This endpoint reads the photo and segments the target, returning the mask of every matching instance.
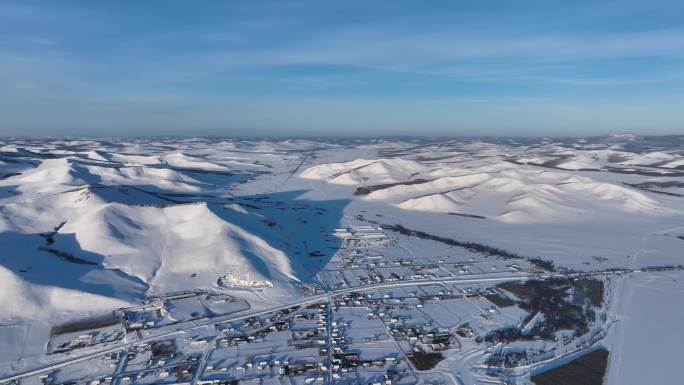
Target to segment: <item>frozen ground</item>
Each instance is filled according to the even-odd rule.
[[[180,139],[0,139],[0,375],[24,383],[55,384],[92,379],[111,384],[212,380],[279,381],[282,369],[302,374],[294,383],[383,382],[388,369],[395,383],[485,383],[507,379],[525,383],[530,374],[602,343],[611,351],[607,383],[614,384],[660,375],[663,383],[673,383],[674,351],[682,330],[677,322],[654,323],[663,319],[678,320],[684,221],[684,137],[620,136],[586,138],[488,139],[420,139],[416,138],[287,140]],[[173,340],[181,358],[158,364],[158,369],[127,369],[125,363],[140,360],[162,340]],[[542,305],[549,298],[563,302],[560,308],[573,322],[554,322],[554,313]],[[589,293],[573,281],[587,277],[601,283],[602,291]],[[323,305],[310,320],[307,314],[278,314],[285,309]],[[250,356],[266,355],[270,370],[247,367]],[[546,284],[510,290],[496,285],[528,280]],[[98,373],[85,371],[80,362],[100,356]],[[342,327],[331,324],[354,315],[354,322]],[[654,359],[643,371],[634,363]],[[605,303],[591,303],[590,296],[605,297]],[[289,369],[282,368],[289,354],[294,361]],[[346,366],[333,369],[335,359],[342,359]],[[512,339],[501,329],[520,331]],[[122,358],[132,349],[138,358]],[[287,353],[295,344],[301,352]]]
[[[618,314],[620,321],[615,328],[614,335],[610,336],[614,349],[609,368],[607,385],[632,385],[648,383],[655,383],[665,385],[673,385],[681,383],[681,349],[684,344],[684,335],[681,322],[684,318],[684,282],[680,273],[656,276],[640,275],[624,281],[618,301]]]

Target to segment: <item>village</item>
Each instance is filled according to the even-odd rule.
[[[333,230],[331,236],[344,240],[341,248],[318,275],[316,284],[302,285],[303,297],[296,304],[280,306],[272,311],[252,309],[248,301],[221,292],[221,284],[214,291],[200,290],[149,297],[138,306],[119,310],[109,316],[55,327],[46,352],[52,356],[83,353],[86,360],[10,381],[14,385],[58,385],[80,383],[91,385],[185,384],[194,385],[273,384],[353,384],[386,385],[451,382],[444,373],[468,370],[469,375],[479,378],[512,376],[546,360],[588,348],[605,336],[605,328],[611,321],[604,311],[604,299],[609,296],[609,276],[550,272],[525,259],[482,258],[464,251],[437,256],[406,257],[406,238],[369,224]],[[554,300],[553,309],[575,316],[573,323],[548,323],[560,316],[543,303]]]

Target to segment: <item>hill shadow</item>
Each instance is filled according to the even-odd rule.
[[[332,235],[334,228],[339,228],[345,207],[350,203],[350,199],[326,200],[310,200],[302,197],[308,190],[299,190],[225,198],[199,194],[162,194],[148,191],[136,186],[122,186],[96,187],[90,186],[91,191],[105,201],[133,205],[146,205],[160,207],[166,207],[185,204],[204,203],[211,212],[224,222],[236,226],[258,237],[270,246],[283,252],[288,258],[296,278],[303,282],[309,281],[324,267],[341,246],[342,240]],[[247,258],[247,262],[262,276],[270,280],[288,279],[277,274],[277,267],[261,254],[259,250],[253,250],[255,245],[240,237],[235,237],[243,255]],[[200,228],[203,223],[196,223]]]
[[[118,269],[108,269],[103,266],[104,256],[83,250],[76,239],[74,234],[52,234],[53,241],[48,242],[44,234],[27,234],[12,232],[1,232],[0,237],[0,250],[4,250],[0,258],[0,265],[10,270],[26,281],[35,284],[65,288],[126,300],[132,300],[142,298],[147,290],[147,285],[137,277],[133,277]]]
[[[308,190],[297,190],[277,193],[224,198],[195,196],[194,202],[203,202],[212,213],[225,222],[238,227],[257,237],[270,246],[283,252],[290,261],[294,277],[301,282],[308,282],[327,265],[331,258],[340,248],[342,240],[332,235],[334,229],[340,226],[344,210],[350,199],[326,200],[310,200],[302,197]],[[127,300],[143,299],[149,287],[144,281],[121,270],[108,268],[104,266],[105,255],[84,250],[76,238],[76,234],[56,231],[48,234],[9,232],[0,232],[0,264],[28,282],[41,285],[58,287]],[[248,262],[257,272],[271,280],[281,280],[285,278],[267,256],[246,238],[235,237]],[[172,202],[161,200],[155,194],[143,193],[134,188],[135,194],[129,195],[115,188],[93,188],[104,201],[128,204],[134,203],[143,204],[173,206]],[[201,228],[202,222],[195,225]]]
[[[339,228],[345,207],[350,203],[350,199],[324,200],[310,200],[302,197],[308,190],[294,190],[284,192],[235,197],[223,204],[208,204],[209,209],[222,220],[238,226],[251,233],[258,236],[271,246],[283,252],[288,256],[296,276],[302,282],[309,281],[328,264],[331,258],[340,248],[342,240],[332,234],[335,228]],[[270,276],[265,265],[253,255],[254,265],[264,276]]]

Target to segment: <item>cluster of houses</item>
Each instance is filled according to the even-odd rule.
[[[48,345],[48,354],[54,354],[68,352],[70,351],[100,344],[108,343],[120,340],[124,338],[125,332],[119,323],[118,328],[112,328],[96,329],[85,332],[64,334],[51,336],[51,339]]]
[[[404,310],[410,308],[422,308],[425,301],[437,301],[462,298],[469,296],[475,296],[480,294],[476,291],[472,291],[472,295],[465,293],[454,293],[452,289],[444,288],[429,294],[414,292],[410,292],[403,296],[398,296],[387,293],[375,293],[371,292],[365,293],[358,291],[351,292],[335,297],[334,302],[334,310],[341,306],[350,307],[365,307],[372,311],[368,315],[368,319],[377,318],[381,318],[391,310]]]
[[[413,344],[414,351],[421,350],[425,351],[426,350],[437,352],[448,350],[452,342],[453,334],[447,331],[441,331],[429,328],[429,327],[424,330],[413,328],[402,328],[392,329],[392,333],[399,333],[410,342]]]
[[[327,304],[315,304],[303,309],[296,307],[280,310],[271,316],[263,317],[249,317],[240,323],[221,327],[224,336],[216,339],[216,349],[232,348],[245,344],[255,344],[263,342],[269,333],[291,331],[291,337],[288,343],[296,350],[308,349],[312,348],[318,351],[317,357],[328,357],[327,324]],[[283,376],[307,376],[307,383],[318,382],[319,378],[327,379],[329,368],[325,359],[312,358],[308,359],[277,356],[273,356],[269,351],[262,355],[256,354],[251,355],[244,361],[231,365],[216,367],[209,365],[204,369],[204,374],[197,384],[202,385],[211,384],[215,385],[246,378],[262,378],[274,375]],[[226,373],[219,375],[211,375],[216,373]],[[252,330],[248,332],[243,329]]]
[[[218,329],[223,332],[224,336],[216,338],[216,348],[224,348],[246,344],[262,342],[264,338],[268,333],[276,331],[284,331],[290,329],[290,323],[286,318],[296,310],[296,306],[292,308],[284,309],[278,311],[271,317],[267,317],[263,319],[256,317],[249,317],[243,321],[242,327],[255,330],[249,334],[238,331],[235,326],[231,325],[227,326],[218,326]],[[297,317],[296,313],[293,317]]]
[[[166,312],[162,302],[157,302],[155,303],[151,303],[141,307],[136,308],[132,308],[126,311],[124,317],[126,330],[131,331],[154,328],[157,326],[158,322],[164,318]]]
[[[350,326],[346,321],[330,319],[329,304],[313,304],[307,308],[282,310],[277,314],[267,318],[251,317],[246,319],[240,324],[223,328],[224,337],[216,338],[216,349],[229,348],[244,344],[263,342],[269,332],[289,331],[293,334],[288,342],[295,350],[315,348],[318,352],[317,356],[295,358],[298,355],[276,356],[266,352],[262,355],[254,353],[245,360],[232,366],[215,367],[211,365],[206,366],[203,376],[197,381],[197,385],[219,385],[232,383],[241,379],[256,379],[274,376],[303,376],[304,384],[321,384],[331,380],[339,380],[359,368],[374,368],[383,369],[386,374],[368,384],[391,385],[393,380],[408,375],[404,370],[395,370],[401,359],[396,353],[381,358],[363,359],[356,352],[348,351],[347,331]],[[253,332],[237,331],[236,326],[240,329],[251,328]],[[218,372],[226,375],[210,375]]]
[[[181,355],[176,350],[176,342],[173,340],[162,340],[149,343],[143,343],[133,346],[128,350],[126,358],[126,371],[120,376],[120,384],[134,384],[142,381],[149,382],[175,382],[177,383],[189,381],[193,376],[197,368],[201,356],[197,354]]]
[[[349,226],[345,228],[340,228],[334,229],[332,235],[343,240],[344,244],[340,247],[343,249],[353,249],[359,247],[363,248],[376,247],[387,247],[396,243],[396,240],[388,235],[380,226],[360,225],[358,226]]]

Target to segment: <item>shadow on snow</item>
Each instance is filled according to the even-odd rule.
[[[341,246],[341,239],[332,235],[333,230],[340,226],[343,210],[350,201],[346,199],[321,201],[302,198],[305,190],[227,198],[208,198],[207,206],[217,217],[258,237],[270,246],[283,252],[289,258],[294,277],[301,282],[311,281]],[[56,233],[52,235],[53,241],[48,243],[44,235],[3,232],[0,236],[0,264],[29,282],[42,285],[54,286],[128,300],[143,298],[149,287],[144,281],[123,271],[104,267],[105,256],[85,250],[79,244],[74,233]],[[257,250],[252,250],[246,240],[237,238],[248,263],[258,272],[269,279],[283,279],[268,259]],[[152,194],[140,194],[134,198],[137,204],[157,205],[161,202]],[[100,194],[109,202],[120,202],[129,200],[118,196],[120,191],[111,190],[106,194]],[[197,203],[196,197],[188,203]]]
[[[76,239],[74,234],[54,234],[54,240],[60,245],[58,249],[46,244],[46,239],[39,234],[25,234],[13,232],[0,233],[0,248],[3,252],[0,258],[0,264],[28,282],[41,285],[53,286],[127,300],[131,300],[143,297],[148,287],[141,279],[129,275],[119,269],[108,269],[103,266],[104,256],[94,253],[82,250]]]

